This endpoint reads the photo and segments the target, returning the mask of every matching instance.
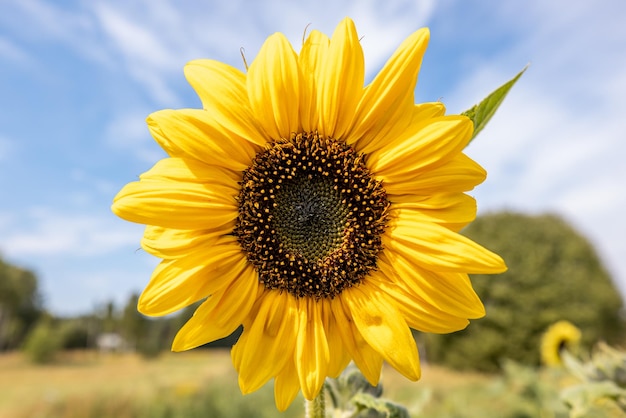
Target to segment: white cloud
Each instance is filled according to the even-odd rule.
[[[0,19],[7,28],[11,28],[15,34],[26,41],[51,44],[58,43],[67,45],[75,49],[81,54],[91,60],[107,64],[110,60],[105,50],[97,45],[97,33],[94,20],[85,8],[64,8],[53,3],[39,0],[24,0],[17,2],[6,2],[2,5],[4,9]]]
[[[96,12],[103,29],[115,44],[116,48],[129,60],[136,60],[144,63],[152,67],[167,68],[172,66],[172,57],[170,53],[158,39],[157,34],[139,23],[130,21],[132,20],[125,16],[118,10],[109,6],[105,3],[99,3],[96,7]]]
[[[95,4],[95,12],[102,30],[111,42],[113,52],[122,56],[125,66],[139,83],[143,84],[152,97],[159,102],[175,104],[179,102],[177,95],[167,84],[163,78],[167,73],[177,69],[182,65],[175,51],[167,49],[167,45],[162,39],[162,34],[157,27],[149,27],[144,20],[135,19],[131,16],[126,16],[118,9],[101,2]]]
[[[182,105],[173,81],[182,79],[182,67],[188,60],[208,57],[222,60],[232,65],[243,67],[239,51],[243,46],[250,62],[267,36],[276,31],[284,32],[298,51],[301,37],[307,25],[331,35],[338,21],[348,15],[355,20],[367,54],[368,75],[377,70],[403,38],[426,23],[434,11],[434,0],[422,1],[402,0],[386,2],[367,0],[359,2],[326,0],[317,2],[285,2],[281,0],[250,2],[246,0],[214,1],[189,5],[165,0],[157,2],[143,0],[135,2],[109,1],[96,1],[84,3],[77,8],[69,9],[39,0],[25,0],[11,5],[10,14],[19,16],[20,26],[13,27],[22,37],[48,43],[53,42],[69,45],[84,57],[115,70],[127,71],[145,90],[147,95],[162,106],[175,107]],[[36,27],[36,31],[25,31],[23,27]]]
[[[362,37],[362,43],[366,57],[366,67],[368,71],[368,78],[372,78],[391,54],[409,34],[427,25],[435,9],[435,2],[430,0],[416,2],[412,1],[390,2],[384,2],[373,0],[369,0],[365,2],[354,2],[347,11],[347,15],[354,19],[359,33]]]
[[[8,256],[17,259],[28,259],[33,257],[62,256],[78,257],[109,253],[124,247],[138,246],[138,240],[141,235],[142,227],[135,227],[117,219],[112,215],[82,213],[76,214],[59,213],[58,211],[46,208],[32,208],[21,214],[12,214],[13,220],[11,226],[4,225],[3,238],[0,245]]]

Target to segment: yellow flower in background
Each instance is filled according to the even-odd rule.
[[[243,324],[244,331],[231,353],[243,394],[255,391],[274,377],[277,407],[285,410],[301,389],[306,399],[315,398],[327,376],[336,377],[352,359],[371,383],[377,384],[384,359],[410,380],[420,378],[418,353],[410,329],[443,334],[465,328],[469,319],[482,317],[485,311],[468,278],[468,273],[499,273],[506,269],[501,258],[457,233],[476,217],[476,201],[465,193],[485,179],[485,171],[462,152],[473,134],[472,122],[464,116],[445,116],[443,103],[414,104],[414,87],[429,37],[428,29],[420,29],[405,40],[370,84],[364,87],[364,58],[354,23],[349,18],[341,21],[331,38],[315,30],[306,38],[299,55],[280,32],[269,37],[246,73],[217,61],[197,60],[185,66],[185,75],[202,100],[203,109],[163,110],[150,115],[147,123],[153,136],[169,155],[117,194],[112,210],[123,219],[147,225],[141,247],[161,259],[139,301],[139,310],[146,315],[167,315],[195,302],[206,299],[175,337],[173,351],[187,350],[227,336]]]
[[[540,350],[542,363],[548,366],[559,366],[563,363],[561,353],[563,349],[574,350],[578,348],[581,338],[581,330],[568,321],[563,320],[557,322],[548,328],[542,337]]]

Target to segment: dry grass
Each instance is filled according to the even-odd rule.
[[[23,411],[36,409],[39,404],[43,406],[69,399],[83,399],[87,401],[91,398],[112,396],[121,398],[148,399],[167,389],[182,391],[191,390],[206,381],[221,378],[236,379],[228,352],[211,350],[197,350],[185,353],[165,353],[153,360],[146,360],[134,354],[100,354],[93,352],[86,352],[66,354],[57,363],[43,366],[30,364],[27,359],[17,353],[0,355],[0,418],[10,418],[22,415]]]
[[[13,418],[36,415],[38,411],[46,411],[54,404],[70,404],[79,411],[81,403],[86,408],[103,399],[117,399],[122,408],[126,399],[134,402],[149,401],[168,393],[184,396],[186,392],[193,393],[208,382],[224,382],[224,386],[232,386],[235,392],[237,377],[233,369],[228,350],[195,350],[187,353],[164,353],[155,360],[146,360],[135,354],[100,354],[93,352],[85,352],[66,354],[55,364],[44,366],[32,364],[18,353],[0,355],[0,418]],[[408,406],[425,390],[440,391],[485,384],[493,377],[478,374],[456,372],[436,366],[423,366],[422,379],[418,382],[410,382],[387,365],[383,372],[384,396],[403,402]],[[234,398],[242,395],[233,393]]]

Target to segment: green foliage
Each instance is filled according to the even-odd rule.
[[[420,418],[535,418],[539,417],[568,418],[568,412],[565,406],[559,399],[560,376],[536,368],[524,366],[511,361],[504,361],[502,374],[492,376],[488,381],[478,383],[457,385],[451,388],[443,387],[432,391],[429,401],[416,410],[412,411],[411,417]]]
[[[325,386],[325,390],[328,394],[329,404],[326,409],[332,409],[332,416],[347,416],[355,418],[409,418],[409,413],[405,407],[390,400],[381,397],[382,393],[382,385],[372,386],[354,365],[349,365],[337,379],[327,379]]]
[[[119,328],[126,342],[145,358],[155,358],[166,346],[162,338],[164,321],[153,321],[138,312],[137,307],[139,295],[135,293],[131,294],[119,320],[119,324],[117,328]]]
[[[594,349],[590,358],[585,361],[578,358],[565,349],[561,353],[565,369],[573,376],[580,380],[578,384],[564,389],[561,393],[561,398],[570,410],[570,418],[613,417],[626,417],[626,351],[614,348],[601,341]]]
[[[0,259],[0,351],[12,349],[19,347],[28,332],[38,319],[41,313],[41,302],[38,290],[38,280],[33,272],[10,264]]]
[[[89,345],[89,329],[77,319],[68,319],[70,320],[61,321],[60,329],[60,333],[62,342],[62,350],[88,349]]]
[[[63,339],[61,334],[52,324],[50,319],[44,317],[34,328],[27,337],[23,346],[23,350],[32,362],[39,364],[49,363],[54,360],[61,349],[63,344]]]
[[[552,215],[532,216],[505,212],[478,217],[463,233],[502,256],[510,269],[499,276],[481,275],[473,276],[472,281],[477,293],[485,304],[487,316],[481,320],[473,321],[467,329],[450,335],[428,336],[427,353],[430,359],[453,367],[489,371],[496,371],[505,357],[527,365],[536,365],[539,361],[540,336],[549,325],[563,319],[571,322],[581,329],[583,336],[583,345],[589,347],[592,343],[601,339],[613,342],[621,336],[623,325],[620,315],[622,300],[590,243],[559,217]]]
[[[474,124],[474,130],[472,139],[476,137],[480,131],[484,128],[504,100],[509,91],[518,80],[528,67],[526,67],[509,81],[498,88],[490,94],[478,104],[465,111],[462,114],[469,117]]]

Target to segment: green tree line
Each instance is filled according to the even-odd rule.
[[[10,350],[19,347],[32,326],[37,322],[42,313],[42,302],[39,294],[37,277],[33,272],[10,264],[0,259],[0,351]]]
[[[104,347],[109,350],[120,351],[136,351],[147,357],[153,356],[164,350],[168,350],[177,331],[191,316],[197,305],[191,306],[177,314],[162,318],[148,318],[137,311],[138,293],[131,294],[123,306],[117,306],[111,301],[95,308],[92,312],[72,317],[59,317],[47,312],[42,302],[37,276],[30,270],[13,265],[0,258],[0,352],[23,349],[35,362],[48,362],[53,360],[58,352],[65,350],[100,349],[98,342],[103,335],[116,336],[118,345]],[[236,332],[233,336],[209,345],[211,347],[231,347],[239,336]]]

